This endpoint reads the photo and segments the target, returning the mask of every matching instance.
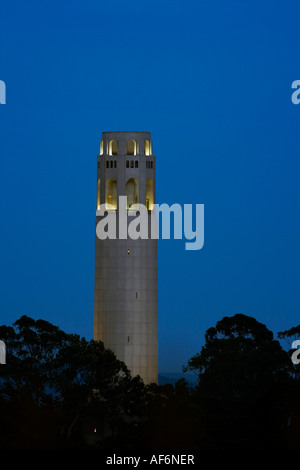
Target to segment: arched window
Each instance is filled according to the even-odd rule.
[[[129,178],[126,184],[127,205],[127,208],[129,208],[134,204],[138,204],[139,202],[139,186],[138,181],[134,178]]]
[[[138,168],[138,161],[135,161],[135,168]]]
[[[100,178],[98,178],[97,185],[97,210],[101,209],[100,208]]]
[[[146,182],[146,204],[147,210],[152,210],[154,202],[154,195],[153,182],[149,177]]]
[[[144,154],[146,155],[150,155],[150,144],[148,140],[145,140],[144,145]]]
[[[100,155],[104,154],[103,153],[103,142],[101,139],[100,146]]]
[[[106,182],[106,204],[110,204],[115,209],[117,209],[117,181],[113,178],[109,178]]]
[[[127,155],[136,155],[136,141],[132,139],[126,143],[126,151]]]
[[[117,155],[118,151],[118,145],[117,141],[113,140],[110,140],[109,145],[109,155]]]

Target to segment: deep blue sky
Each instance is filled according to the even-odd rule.
[[[157,162],[157,203],[203,203],[205,207],[205,247],[199,251],[184,251],[184,241],[159,241],[159,371],[179,371],[191,356],[200,351],[206,329],[225,316],[239,312],[256,317],[275,333],[300,323],[299,255],[300,213],[300,107],[291,103],[291,83],[300,77],[299,31],[300,1],[260,0],[150,0],[82,0],[46,1],[2,0],[0,22],[0,77],[7,85],[7,105],[0,105],[0,203],[1,207],[0,256],[0,324],[10,324],[23,314],[48,320],[69,332],[76,332],[90,340],[93,334],[94,235],[96,193],[96,162],[102,131],[125,130],[151,131]]]

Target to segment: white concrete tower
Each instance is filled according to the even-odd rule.
[[[95,236],[95,292],[94,315],[94,339],[103,341],[106,348],[111,349],[120,360],[124,361],[133,375],[140,375],[146,384],[158,381],[158,319],[157,296],[157,239],[119,239],[118,231],[119,196],[127,196],[127,227],[135,217],[130,216],[130,206],[137,203],[146,205],[148,212],[148,222],[150,231],[151,209],[155,201],[155,157],[152,153],[151,133],[145,132],[103,132],[100,148],[100,154],[97,158],[97,208],[104,203],[112,205],[116,209],[117,221],[117,239],[100,239]],[[96,226],[101,219],[100,215],[96,216]]]

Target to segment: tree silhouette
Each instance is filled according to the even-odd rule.
[[[7,411],[1,416],[3,423],[0,445],[16,448],[62,448],[87,445],[89,439],[93,443],[110,438],[118,432],[124,422],[132,417],[137,403],[137,396],[141,396],[144,385],[139,377],[132,378],[125,364],[116,359],[112,351],[105,349],[102,342],[87,341],[77,335],[65,333],[56,326],[43,320],[35,320],[23,315],[12,327],[0,326],[0,336],[5,341],[7,348],[7,365],[0,368],[0,406]]]
[[[221,449],[274,449],[299,448],[297,437],[300,431],[300,407],[298,403],[300,383],[288,352],[284,351],[269,329],[254,318],[241,314],[226,316],[205,332],[205,343],[200,352],[191,358],[183,369],[198,374],[198,385],[191,388],[183,378],[174,385],[145,385],[139,377],[132,377],[125,364],[117,359],[112,351],[105,348],[102,342],[88,341],[75,334],[67,334],[51,323],[22,316],[11,327],[0,326],[0,338],[6,342],[7,364],[0,367],[0,449],[94,449],[108,451],[189,451]],[[300,331],[299,326],[278,334],[279,338],[288,340]]]
[[[205,335],[205,344],[200,353],[191,358],[184,370],[194,371],[198,374],[199,380],[197,391],[198,400],[206,414],[206,425],[209,435],[213,436],[216,448],[275,448],[282,439],[282,430],[287,421],[284,405],[284,394],[286,385],[289,380],[289,359],[287,355],[282,349],[278,341],[274,340],[272,332],[264,325],[253,318],[242,314],[237,314],[231,317],[225,317],[213,327],[208,329]]]

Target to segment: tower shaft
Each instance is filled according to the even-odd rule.
[[[132,216],[130,207],[134,204],[142,204],[147,207],[148,213],[149,231],[151,226],[151,208],[155,201],[155,157],[152,153],[151,133],[143,132],[103,132],[100,153],[97,159],[97,208],[104,204],[115,211],[117,223],[116,239],[95,237],[95,292],[94,315],[94,339],[103,341],[106,348],[111,349],[120,360],[124,361],[133,375],[140,375],[145,383],[158,382],[158,319],[157,296],[157,239],[132,239],[127,235],[127,239],[119,239],[119,196],[127,196],[127,227],[137,215]],[[96,215],[96,227],[102,216]]]

